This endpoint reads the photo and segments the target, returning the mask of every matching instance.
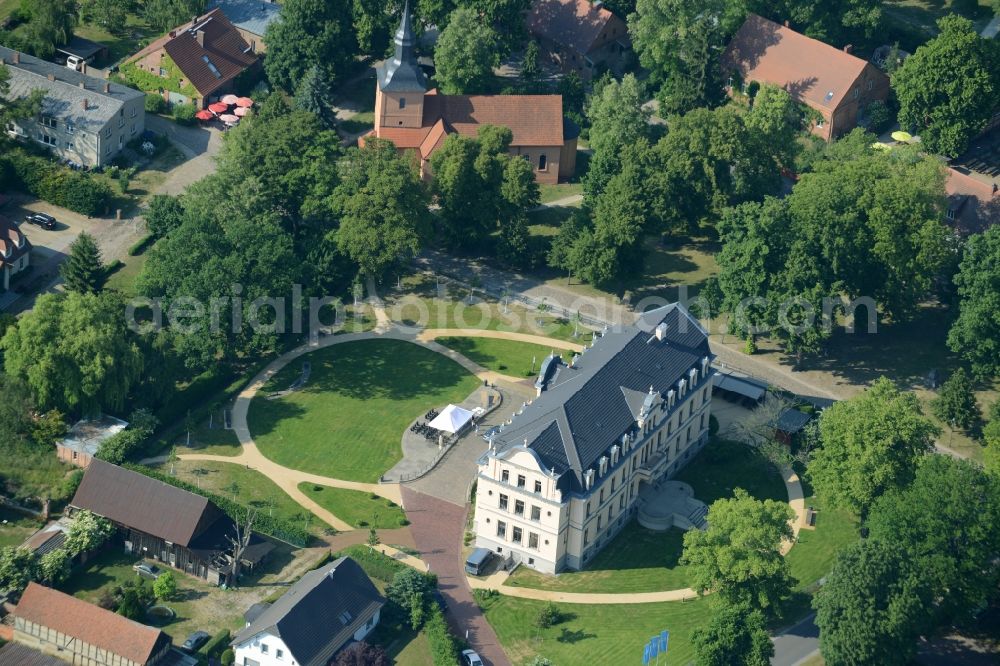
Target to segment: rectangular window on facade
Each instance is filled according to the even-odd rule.
[[[541,510],[540,507],[532,505],[530,517],[532,521],[540,521]]]
[[[547,155],[543,154],[539,156],[538,169],[539,171],[543,171],[547,170]]]
[[[497,536],[501,538],[506,538],[506,523],[502,521],[497,521]]]
[[[524,475],[518,475],[517,480],[517,487],[522,489],[525,488],[526,483],[526,479]]]
[[[619,506],[620,509],[623,509],[625,504],[626,496],[624,492],[620,497]]]
[[[529,535],[528,543],[528,547],[532,549],[538,549],[538,534],[531,532]]]
[[[585,546],[589,544],[589,529],[585,529],[583,537],[584,537],[584,544]]]
[[[602,516],[598,516],[597,518],[596,529],[598,531],[600,531],[602,526]]]
[[[591,505],[589,501],[586,505],[586,510],[585,514],[588,518],[591,514]]]
[[[506,511],[508,508],[508,496],[505,494],[501,494],[499,497],[499,503],[498,505],[500,509]]]
[[[522,543],[522,538],[523,532],[521,528],[515,526],[512,531],[512,541],[515,543]]]
[[[523,516],[525,507],[524,502],[520,500],[516,500],[515,503],[514,513],[519,516]]]
[[[873,90],[873,88],[874,80],[869,80],[867,83],[867,88],[869,91]]]
[[[261,646],[261,653],[263,654],[267,654],[269,653],[269,649],[267,645],[267,644],[262,643]]]
[[[399,109],[402,110],[406,108],[406,99],[404,98],[400,98],[399,103]]]
[[[540,480],[536,480],[534,483],[534,492],[540,494],[542,491],[542,484]]]
[[[283,658],[283,650],[279,649],[276,649],[276,658],[280,660],[284,659]]]
[[[501,480],[504,484],[509,482],[509,470],[505,469],[501,471]]]
[[[599,496],[599,503],[603,503],[604,499],[604,490],[603,487],[600,491]]]

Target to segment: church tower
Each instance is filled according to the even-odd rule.
[[[420,128],[422,124],[424,97],[428,87],[426,78],[417,63],[417,59],[414,51],[415,39],[413,32],[409,0],[404,5],[401,22],[394,39],[395,47],[394,56],[377,69],[377,85],[375,111],[375,134],[378,135],[383,128]]]

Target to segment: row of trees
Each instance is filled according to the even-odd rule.
[[[819,422],[820,447],[813,451],[807,473],[816,492],[828,507],[846,509],[858,516],[863,540],[839,554],[835,566],[814,601],[822,655],[830,663],[908,663],[915,653],[918,637],[942,625],[967,620],[982,608],[1000,581],[1000,568],[994,556],[1000,546],[1000,478],[971,462],[931,452],[937,429],[922,413],[917,398],[881,378],[862,394],[825,410]]]

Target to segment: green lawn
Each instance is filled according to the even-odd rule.
[[[169,474],[172,468],[177,478],[217,494],[250,506],[262,512],[306,527],[315,534],[321,534],[327,526],[293,500],[267,477],[253,469],[239,464],[211,461],[180,461],[154,466],[160,472]]]
[[[856,519],[846,511],[834,509],[825,509],[819,497],[811,496],[806,499],[806,507],[813,506],[817,511],[815,530],[801,529],[796,543],[788,553],[787,559],[793,576],[797,581],[796,590],[808,590],[830,571],[839,551],[857,541],[859,537]]]
[[[357,527],[373,527],[377,529],[394,529],[408,524],[404,511],[400,506],[389,500],[381,497],[372,497],[369,493],[353,490],[337,488],[309,483],[299,483],[299,489],[337,517]]]
[[[18,512],[8,509],[0,504],[0,547],[18,546],[35,532],[43,526],[42,522]]]
[[[177,454],[193,453],[228,456],[236,456],[241,453],[242,447],[234,431],[222,428],[220,422],[223,417],[221,408],[215,415],[214,427],[209,429],[207,421],[191,431],[189,447],[187,431],[180,432],[174,440]]]
[[[583,571],[561,573],[555,576],[539,573],[526,567],[519,567],[506,583],[515,586],[573,592],[617,593],[661,591],[688,587],[687,568],[678,563],[683,549],[683,530],[671,529],[665,532],[655,532],[644,528],[633,519],[595,558]]]
[[[541,203],[546,203],[573,196],[582,195],[583,191],[581,183],[578,182],[574,183],[544,184],[539,184],[540,200]],[[567,204],[577,206],[580,204]]]
[[[125,296],[130,298],[136,296],[135,282],[145,263],[148,255],[148,251],[138,256],[126,256],[123,260],[124,266],[111,275],[108,279],[105,286],[119,292]]]
[[[482,366],[492,370],[514,376],[532,376],[536,374],[542,362],[555,348],[515,341],[489,338],[463,337],[443,337],[436,339],[437,342],[462,354]],[[564,355],[568,353],[554,350]]]
[[[733,490],[738,487],[745,489],[749,494],[759,499],[771,499],[787,503],[788,496],[782,479],[777,470],[765,459],[753,449],[743,444],[721,439],[713,439],[692,461],[677,474],[676,479],[690,484],[694,490],[694,496],[709,506],[717,499],[732,497]]]
[[[397,340],[366,340],[337,345],[316,351],[305,357],[311,364],[311,378],[303,389],[274,400],[267,399],[268,394],[288,387],[302,372],[298,362],[288,365],[264,386],[252,403],[249,415],[249,426],[261,451],[272,460],[286,466],[336,478],[373,483],[401,458],[401,436],[410,423],[428,410],[464,400],[478,385],[478,380],[453,361],[417,345]]]
[[[486,616],[514,664],[520,666],[528,663],[537,655],[544,656],[554,664],[640,664],[644,645],[663,629],[670,631],[669,658],[662,664],[685,664],[695,658],[690,633],[696,628],[705,626],[710,618],[710,607],[707,600],[645,604],[599,605],[557,604],[567,619],[547,629],[537,629],[534,622],[545,602],[499,596],[487,603]]]

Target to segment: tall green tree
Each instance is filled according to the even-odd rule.
[[[21,547],[17,548],[9,546],[0,548],[0,588],[6,591],[15,599],[20,597],[20,595],[30,582],[38,577],[38,565],[37,558],[33,552],[27,548]]]
[[[768,666],[774,653],[774,647],[767,629],[766,617],[763,613],[748,606],[738,605],[724,605],[715,611],[708,626],[695,629],[692,633],[692,642],[695,647],[696,656],[695,661],[696,666]]]
[[[206,0],[144,0],[141,5],[142,15],[148,23],[158,31],[163,32],[189,21],[192,17],[202,14],[206,7]]]
[[[982,234],[972,236],[966,245],[959,272],[954,279],[959,298],[959,313],[948,334],[948,346],[970,364],[972,372],[977,378],[984,379],[1000,376],[1000,225],[994,225]]]
[[[340,249],[358,265],[360,272],[373,277],[381,277],[390,267],[407,261],[419,251],[422,238],[427,237],[427,193],[412,162],[399,154],[391,142],[370,138],[362,149],[353,149],[340,165],[341,180],[334,197],[339,201],[340,227],[334,232]]]
[[[917,49],[902,65],[892,78],[892,85],[900,105],[898,116],[901,126],[916,128],[925,147],[930,151],[954,157],[965,151],[971,138],[983,129],[1000,105],[1000,42],[980,37],[969,19],[953,14],[939,20],[939,35]]]
[[[70,246],[68,257],[60,268],[60,274],[67,290],[79,293],[99,293],[102,289],[107,275],[102,260],[100,251],[93,236],[83,231]]]
[[[718,595],[722,603],[729,605],[744,605],[770,613],[775,612],[778,604],[790,594],[793,582],[787,562],[780,552],[782,542],[794,538],[790,524],[795,514],[786,503],[769,500],[757,500],[738,487],[731,498],[717,500],[711,506],[707,515],[708,526],[707,530],[691,530],[685,533],[682,561],[690,567],[692,586],[699,594],[710,592]]]
[[[661,87],[657,98],[664,113],[682,113],[717,102],[721,97],[722,89],[718,58],[727,38],[740,17],[731,0],[637,0],[635,12],[628,17],[629,29],[639,60]]]
[[[865,520],[874,501],[886,492],[903,487],[912,480],[920,459],[932,449],[937,429],[921,412],[919,401],[913,393],[900,391],[888,378],[880,377],[863,393],[824,410],[819,423],[822,446],[814,454],[808,468],[808,474],[817,494],[823,497],[830,505],[849,509]]]
[[[816,623],[820,630],[820,653],[828,664],[907,664],[914,655],[923,621],[923,606],[930,601],[904,554],[891,542],[869,539],[858,543],[840,552],[834,566],[813,602],[816,612]]]
[[[592,206],[613,175],[621,171],[621,152],[628,146],[636,144],[640,139],[648,137],[650,112],[643,108],[643,95],[641,83],[631,74],[627,74],[620,82],[613,80],[594,92],[589,100],[586,112],[591,125],[589,141],[593,153],[584,182],[584,190]]]
[[[1000,543],[1000,482],[975,463],[940,454],[923,457],[912,484],[903,489],[886,493],[875,503],[868,521],[870,538],[889,544],[915,566],[922,584],[927,586],[935,602],[927,608],[927,613],[937,625],[967,620],[986,604],[1000,582],[1000,565],[996,558]]]
[[[80,5],[80,14],[85,17],[86,21],[93,22],[114,34],[119,34],[124,31],[128,14],[133,5],[132,0],[84,0]]]
[[[973,383],[969,375],[964,368],[958,368],[942,385],[939,395],[931,404],[932,410],[935,416],[952,426],[968,430],[978,424],[982,416],[981,411],[976,400]]]
[[[447,26],[441,33],[435,48],[436,77],[442,92],[448,94],[488,93],[493,81],[493,68],[499,64],[497,47],[498,37],[492,26],[482,20],[475,10],[469,7],[463,7],[456,10],[451,16]]]
[[[352,9],[354,30],[361,52],[378,57],[385,55],[387,46],[391,40],[392,34],[398,22],[398,17],[402,7],[402,3],[395,0],[353,0]]]
[[[329,81],[334,84],[346,75],[358,47],[353,30],[352,2],[328,2],[324,0],[288,0],[282,4],[280,18],[268,26],[265,38],[268,46],[264,64],[266,72],[271,83],[292,94],[296,91],[309,68],[314,65],[327,68]]]
[[[760,141],[771,149],[773,157],[778,166],[792,166],[797,145],[796,136],[802,126],[801,113],[796,102],[786,90],[777,86],[766,84],[761,86],[753,100],[752,108],[743,117],[747,129]]]
[[[149,201],[147,210],[145,214],[145,219],[149,232],[157,237],[161,238],[181,225],[184,215],[184,209],[179,197],[168,195],[154,195]]]
[[[120,410],[141,373],[143,360],[135,335],[127,328],[124,313],[124,304],[116,294],[65,293],[40,296],[33,310],[19,320],[18,326],[8,331],[0,343],[5,351],[6,372],[26,381],[37,405],[44,409],[53,408],[76,414]]]
[[[332,102],[332,92],[330,84],[326,77],[329,70],[325,68],[313,65],[305,74],[295,94],[294,103],[295,108],[311,113],[321,120],[328,129],[332,124],[331,106]]]
[[[24,33],[25,47],[28,52],[41,58],[49,58],[54,55],[56,47],[64,45],[71,39],[76,25],[77,9],[75,0],[22,0],[21,7],[22,13],[29,17]]]
[[[786,20],[790,21],[792,27],[814,38],[838,45],[853,35],[871,37],[879,29],[883,17],[881,3],[877,0],[750,0],[744,4],[747,10],[780,23]]]

